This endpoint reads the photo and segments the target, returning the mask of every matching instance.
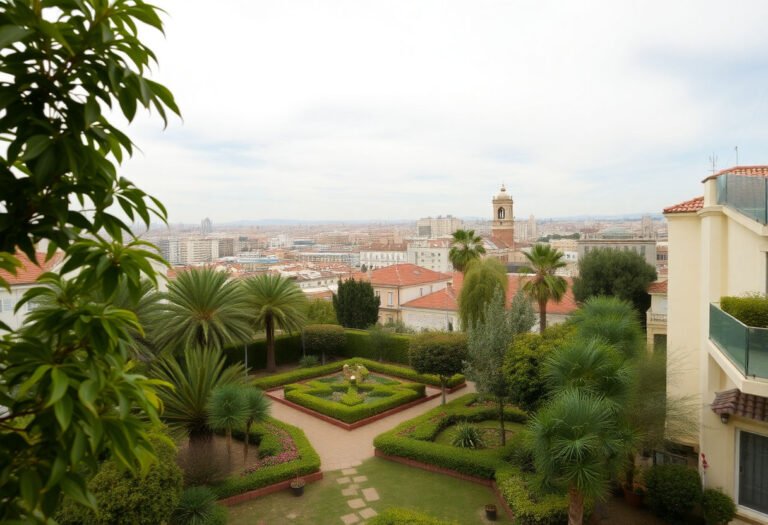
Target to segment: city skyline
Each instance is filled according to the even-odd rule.
[[[345,220],[407,219],[440,214],[487,217],[488,199],[504,182],[514,198],[518,217],[659,213],[663,207],[698,195],[696,182],[710,173],[709,155],[717,155],[719,169],[735,165],[737,145],[741,164],[762,164],[768,156],[765,96],[768,37],[760,25],[768,13],[768,3],[744,1],[738,8],[718,2],[648,2],[639,7],[616,3],[418,2],[225,2],[212,9],[208,2],[167,1],[166,37],[146,33],[161,62],[154,77],[174,91],[185,120],[172,120],[165,132],[157,119],[138,117],[131,131],[140,150],[121,172],[167,205],[171,222],[195,223],[207,215],[222,223],[246,219]]]

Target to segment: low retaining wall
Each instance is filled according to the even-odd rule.
[[[228,506],[234,505],[260,497],[284,490],[288,489],[294,477],[277,483],[256,489],[233,496],[219,500],[218,503]],[[307,484],[323,479],[323,472],[319,471],[302,477]]]

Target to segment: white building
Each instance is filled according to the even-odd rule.
[[[463,222],[459,219],[450,215],[446,216],[430,217],[419,219],[417,222],[417,236],[430,239],[434,238],[450,236],[456,231],[463,228]]]
[[[430,240],[428,241],[417,241],[409,243],[407,247],[406,262],[438,272],[444,273],[453,271],[453,267],[449,257],[450,247],[450,241],[446,240]]]
[[[362,268],[363,264],[367,269],[373,270],[396,264],[401,264],[407,262],[407,256],[406,247],[401,244],[394,244],[390,245],[374,245],[360,251],[360,264]]]

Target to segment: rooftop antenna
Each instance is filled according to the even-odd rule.
[[[736,166],[739,166],[739,151],[738,146],[735,146],[736,162]]]
[[[711,171],[713,174],[717,172],[717,163],[718,159],[716,155],[713,152],[713,154],[709,156],[709,161],[711,165]]]

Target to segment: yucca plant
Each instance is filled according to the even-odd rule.
[[[178,505],[172,516],[172,525],[224,525],[227,520],[227,516],[226,509],[217,504],[215,495],[208,487],[192,487],[185,490],[182,494]]]
[[[451,445],[456,447],[473,449],[484,448],[485,446],[480,429],[476,426],[466,422],[461,422],[455,426],[455,428],[451,437]]]
[[[247,460],[249,449],[250,432],[253,424],[263,422],[268,418],[271,407],[271,403],[268,397],[260,389],[253,387],[245,386],[242,391],[247,410],[247,417],[245,422],[244,451],[244,456]]]

